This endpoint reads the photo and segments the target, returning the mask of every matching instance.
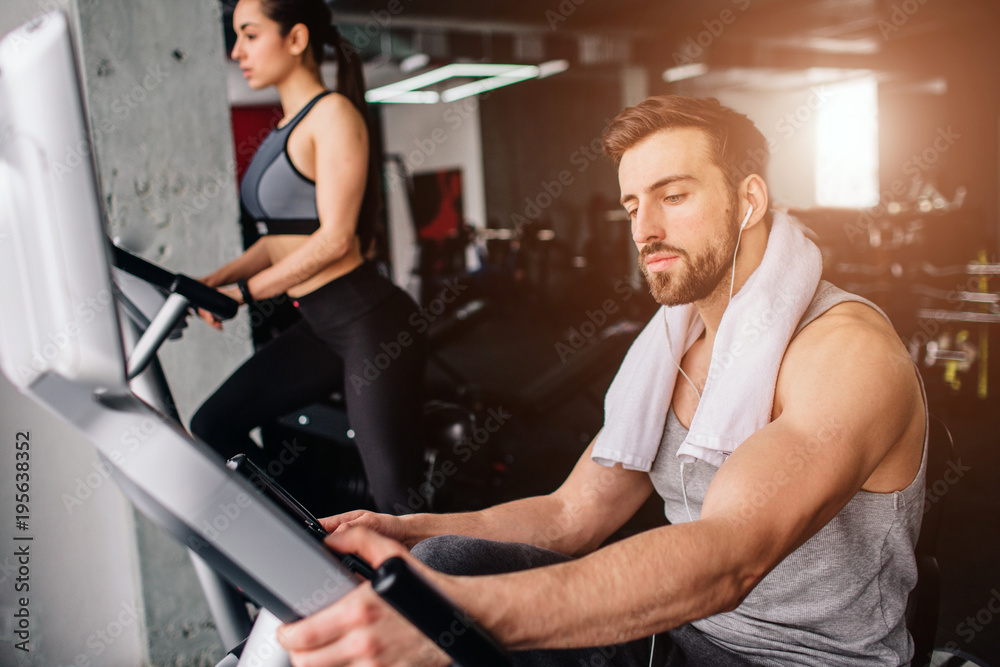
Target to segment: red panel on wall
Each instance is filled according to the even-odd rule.
[[[233,107],[231,112],[237,174],[237,182],[240,182],[258,146],[283,117],[281,105]]]

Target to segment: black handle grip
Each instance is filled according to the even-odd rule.
[[[185,297],[196,307],[207,310],[223,320],[232,318],[236,315],[239,305],[236,301],[205,285],[187,276],[172,273],[144,259],[126,251],[112,243],[114,262],[117,267],[167,292],[175,292]]]
[[[198,281],[182,274],[176,274],[171,290],[185,297],[195,306],[207,310],[222,320],[230,319],[236,315],[239,305],[236,301],[213,288],[209,287]]]
[[[409,621],[431,639],[454,660],[459,667],[510,667],[511,663],[504,649],[472,619],[408,566],[402,558],[394,557],[385,561],[378,569],[373,584],[374,590]]]

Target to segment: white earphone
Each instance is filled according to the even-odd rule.
[[[731,272],[731,283],[729,297],[730,301],[732,299],[735,277],[735,272],[736,260],[743,229],[744,229],[750,218],[753,212],[753,206],[748,204],[748,209],[739,229],[739,233],[733,259],[733,264]]]

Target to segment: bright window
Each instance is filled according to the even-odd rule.
[[[878,124],[877,81],[873,74],[844,82],[823,85],[829,96],[817,110],[817,138],[816,199],[819,206],[858,208],[874,206],[879,202],[878,181]]]

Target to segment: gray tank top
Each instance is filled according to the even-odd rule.
[[[904,490],[891,493],[858,492],[827,525],[773,569],[754,589],[736,610],[702,619],[691,623],[713,642],[759,665],[834,665],[852,667],[863,665],[908,665],[912,657],[913,644],[904,623],[906,594],[915,586],[917,574],[914,552],[923,511],[927,441],[925,432],[924,452],[917,476]],[[683,465],[683,472],[676,453],[688,433],[670,409],[662,441],[649,474],[656,491],[663,498],[667,520],[676,524],[699,518],[706,491],[717,469],[701,460]],[[848,301],[863,302],[884,315],[874,304],[822,280],[795,333],[835,305]]]

